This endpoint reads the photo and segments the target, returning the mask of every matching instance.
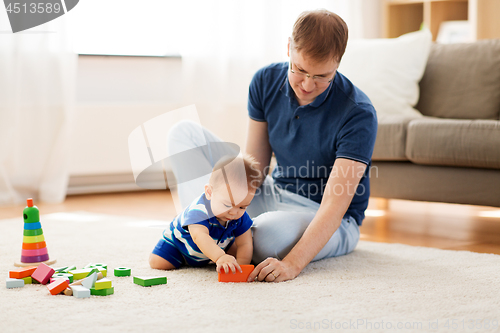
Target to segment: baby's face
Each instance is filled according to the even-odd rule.
[[[215,188],[211,188],[211,193],[206,193],[207,198],[211,201],[211,207],[212,211],[219,221],[224,222],[224,223],[230,220],[235,220],[241,217],[244,213],[246,209],[250,204],[255,194],[255,190],[242,187],[231,188],[232,199],[226,186],[222,185]]]

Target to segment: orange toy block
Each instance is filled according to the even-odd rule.
[[[57,278],[59,279],[54,279],[56,280],[48,285],[47,284],[47,288],[52,295],[56,295],[64,291],[69,285],[69,280],[65,278]]]
[[[12,271],[9,271],[9,277],[12,278],[20,279],[22,278],[31,276],[33,273],[37,268],[36,266],[30,266],[24,268]]]
[[[240,265],[241,269],[242,269],[242,273],[241,273],[237,271],[233,274],[232,272],[226,273],[219,273],[218,276],[218,281],[221,282],[247,282],[248,277],[250,274],[254,269],[254,265]]]

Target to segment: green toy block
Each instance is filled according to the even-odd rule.
[[[92,270],[92,268],[85,268],[83,269],[77,269],[69,271],[68,273],[73,274],[74,281],[75,280],[79,280],[84,278],[89,275],[89,274]]]
[[[107,270],[107,264],[103,263],[95,263],[94,265],[93,263],[91,267],[94,268],[102,268],[106,270]]]
[[[52,278],[67,278],[69,279],[69,283],[73,283],[74,279],[74,276],[72,274],[68,273],[56,273],[52,275]]]
[[[68,267],[62,271],[59,272],[61,273],[69,273],[69,271],[74,270],[75,270],[78,268],[74,265]]]
[[[106,296],[114,294],[114,287],[111,287],[111,288],[96,290],[98,289],[92,288],[90,289],[91,295],[102,296]]]
[[[93,274],[93,273],[97,273],[95,274],[99,273],[99,270],[96,268],[91,268],[91,271],[88,273],[86,277],[87,277]]]
[[[64,267],[53,268],[56,274],[57,273],[64,273],[62,272],[66,270],[70,267],[68,266],[62,266]],[[76,267],[75,268],[76,270]]]
[[[94,287],[95,290],[99,290],[112,288],[112,281],[106,278],[103,278],[103,279],[96,281]]]
[[[133,279],[134,283],[145,287],[156,285],[167,284],[167,277],[133,277]]]
[[[131,274],[131,269],[126,267],[118,267],[114,269],[114,276],[121,277],[126,276],[130,276]]]
[[[42,235],[43,233],[43,229],[35,229],[31,230],[27,229],[24,229],[23,235],[26,236],[35,236]]]
[[[27,276],[29,277],[25,277],[21,279],[24,280],[24,284],[26,285],[27,284],[32,284],[33,282],[33,280],[31,276]]]
[[[92,268],[92,265],[94,264],[90,263],[83,267],[84,269],[87,268]]]

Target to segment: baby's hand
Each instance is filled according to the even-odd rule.
[[[227,273],[231,270],[234,274],[235,273],[237,269],[241,274],[242,270],[241,268],[238,264],[235,257],[232,256],[227,254],[223,254],[216,262],[217,268],[217,272],[221,274],[221,269],[223,269],[223,272]]]

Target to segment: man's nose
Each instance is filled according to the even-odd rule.
[[[302,86],[305,91],[309,92],[313,90],[315,86],[315,83],[312,77],[304,77],[304,79],[302,83]]]

